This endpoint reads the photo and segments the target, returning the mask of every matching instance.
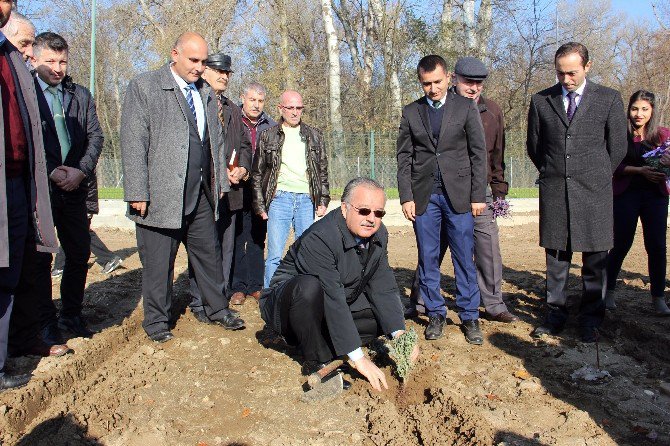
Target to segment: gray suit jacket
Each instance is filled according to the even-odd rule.
[[[402,115],[397,143],[398,182],[400,202],[415,201],[417,216],[425,212],[433,187],[436,158],[448,196],[456,212],[461,213],[470,212],[472,202],[485,203],[486,199],[487,173],[487,153],[484,132],[478,108],[473,100],[449,92],[446,99],[444,113],[438,142],[434,141],[427,109],[428,105],[425,96],[404,107]]]
[[[186,178],[189,144],[189,126],[187,113],[191,113],[187,106],[171,72],[170,65],[166,64],[157,70],[138,75],[129,83],[123,103],[120,132],[124,180],[124,201],[149,201],[146,217],[128,213],[128,217],[137,223],[154,227],[175,229],[181,227],[184,207],[184,189]],[[228,192],[231,188],[225,173],[224,142],[221,123],[218,117],[217,101],[211,88],[199,82],[197,86],[204,104],[209,132],[216,190],[211,191],[217,196],[222,192]],[[215,203],[215,219],[219,216],[218,199]]]
[[[540,245],[545,248],[583,252],[605,251],[613,247],[613,207],[612,174],[627,153],[626,120],[621,95],[615,90],[587,81],[583,96],[572,120],[568,121],[563,101],[561,84],[557,84],[534,95],[531,100],[528,121],[527,152],[539,172],[540,200]]]
[[[33,79],[24,62],[21,54],[8,40],[0,48],[0,53],[6,56],[15,77],[14,81],[23,100],[19,99],[29,150],[29,159],[31,175],[30,188],[31,197],[30,201],[33,226],[36,230],[35,237],[37,244],[37,250],[43,252],[57,252],[58,248],[51,210],[49,194],[49,188],[40,116]],[[3,200],[0,204],[0,267],[9,267],[9,247],[6,190],[4,122],[3,116],[4,110],[0,107],[0,134],[4,135],[0,143],[0,196]]]

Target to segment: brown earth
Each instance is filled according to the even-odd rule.
[[[641,232],[623,267],[617,312],[608,316],[599,347],[600,366],[612,376],[595,384],[570,378],[573,371],[596,362],[596,345],[578,343],[573,325],[560,336],[536,342],[528,334],[540,318],[544,279],[544,253],[537,245],[537,224],[501,228],[506,302],[523,321],[509,325],[482,320],[486,341],[482,347],[466,344],[453,311],[443,339],[421,343],[422,355],[403,391],[384,360],[390,390],[376,394],[363,379],[347,375],[354,388],[330,402],[301,403],[303,382],[296,352],[265,333],[255,302],[249,301],[240,309],[248,327],[238,333],[199,323],[185,309],[187,301],[186,258],[181,250],[176,265],[175,299],[177,304],[175,339],[161,346],[148,341],[141,327],[140,285],[141,271],[133,233],[119,230],[99,230],[100,237],[127,257],[121,269],[106,277],[95,264],[90,268],[85,315],[100,332],[90,340],[72,339],[68,342],[76,353],[60,359],[19,358],[10,360],[8,367],[12,372],[33,371],[35,377],[26,388],[0,393],[0,445],[272,445],[625,445],[670,444],[670,398],[659,390],[662,382],[670,381],[670,318],[662,319],[652,315]],[[391,228],[390,257],[400,287],[406,295],[416,260],[415,240],[410,228]],[[453,305],[453,269],[448,261],[442,268],[444,293]],[[569,287],[576,298],[580,289],[577,257]],[[408,322],[422,334],[426,319]]]

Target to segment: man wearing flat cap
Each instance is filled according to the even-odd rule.
[[[483,62],[474,57],[463,57],[457,61],[452,78],[452,91],[461,96],[472,99],[477,104],[484,130],[487,152],[488,185],[486,198],[487,204],[498,198],[504,199],[508,191],[508,184],[504,178],[504,156],[505,142],[503,114],[497,103],[481,95],[489,72]],[[498,322],[508,323],[519,321],[518,317],[511,313],[502,299],[502,261],[499,242],[499,230],[491,208],[487,205],[482,214],[475,217],[474,232],[474,257],[477,270],[477,279],[483,305],[489,318]],[[416,306],[419,302],[418,272],[412,289],[411,306],[407,313],[411,316],[417,313]],[[446,237],[441,238],[440,259],[441,263],[447,248]]]
[[[419,291],[425,303],[429,322],[425,332],[426,339],[433,340],[441,338],[446,319],[446,305],[440,291],[440,248],[445,235],[452,254],[456,286],[456,303],[466,341],[478,345],[483,343],[483,336],[478,323],[480,295],[477,280],[477,274],[473,259],[474,241],[474,219],[486,209],[486,144],[479,111],[473,101],[448,90],[449,79],[446,63],[442,57],[430,54],[420,60],[417,69],[418,78],[425,96],[403,108],[397,144],[398,180],[400,199],[405,217],[413,223],[417,242],[419,263]]]
[[[252,151],[249,131],[243,123],[241,109],[225,96],[231,74],[233,73],[230,56],[223,53],[209,54],[201,78],[210,85],[216,96],[218,105],[218,117],[222,124],[224,139],[225,165],[231,189],[218,204],[223,211],[222,216],[217,223],[217,234],[221,249],[223,275],[226,291],[229,289],[232,263],[235,244],[235,223],[237,219],[237,214],[242,212],[244,195],[242,181],[248,179],[251,168]],[[190,305],[191,312],[200,321],[206,321],[200,291],[191,268],[189,268],[190,288],[192,299]],[[239,305],[244,301],[245,295],[241,299],[236,295],[231,297],[230,304]]]

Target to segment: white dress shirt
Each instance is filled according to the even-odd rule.
[[[194,105],[198,130],[201,140],[204,138],[206,119],[204,106],[199,92],[193,83],[188,83],[171,69],[172,74],[176,82],[185,98],[187,93],[187,88],[191,88],[191,93]]]
[[[587,82],[586,79],[584,81],[575,92],[576,93],[575,100],[576,107],[578,107],[581,101],[583,94]],[[562,85],[562,91],[563,103],[565,108],[566,114],[568,109],[569,104],[568,91]]]

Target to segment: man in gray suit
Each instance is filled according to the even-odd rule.
[[[566,306],[568,274],[573,252],[582,252],[582,299],[579,312],[579,328],[582,342],[594,342],[605,311],[603,296],[607,250],[613,246],[613,208],[612,175],[627,151],[626,119],[620,94],[616,91],[587,80],[586,76],[591,67],[587,49],[580,43],[570,42],[560,46],[555,55],[555,67],[558,80],[557,84],[534,95],[530,104],[527,137],[527,152],[539,172],[540,202],[540,245],[545,248],[547,265],[546,290],[548,312],[544,323],[533,331],[533,337],[559,333],[564,327],[568,314]]]
[[[15,294],[22,268],[25,249],[35,249],[41,252],[57,252],[57,245],[50,204],[48,180],[36,92],[32,77],[26,66],[22,55],[0,31],[0,134],[4,136],[0,141],[0,236],[0,391],[25,385],[30,379],[30,375],[7,375],[4,368],[7,352],[8,333]],[[6,24],[12,12],[13,1],[9,0],[0,0],[0,28]]]
[[[208,321],[233,330],[244,328],[244,322],[229,311],[221,265],[221,248],[218,242],[214,222],[219,216],[218,198],[230,189],[223,160],[223,137],[216,98],[210,88],[204,86],[201,79],[208,53],[207,43],[199,34],[188,32],[178,38],[171,52],[172,61],[157,70],[139,75],[130,82],[123,103],[121,129],[121,144],[123,161],[125,201],[129,202],[129,218],[136,222],[137,245],[143,266],[142,292],[145,312],[143,327],[151,339],[157,342],[164,342],[174,337],[168,328],[174,263],[179,243],[184,242],[203,300],[203,307]]]

